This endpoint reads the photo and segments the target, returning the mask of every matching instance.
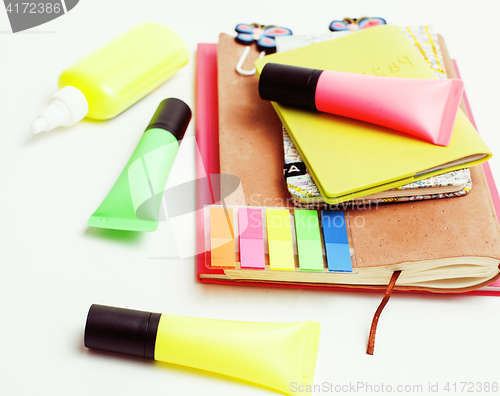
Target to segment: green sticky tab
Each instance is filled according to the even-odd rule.
[[[307,240],[321,241],[320,230],[318,218],[318,212],[314,210],[300,210],[296,209],[294,212],[295,216],[295,224],[296,234],[298,239]]]
[[[321,271],[324,269],[324,264],[321,241],[321,236],[318,218],[318,212],[313,210],[295,210],[294,213],[298,255],[300,270]]]

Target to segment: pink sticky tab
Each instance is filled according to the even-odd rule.
[[[239,209],[239,232],[241,238],[250,239],[263,239],[263,233],[262,214],[260,209]]]
[[[255,239],[244,239],[240,238],[240,265],[242,269],[265,269],[264,242],[263,240]]]
[[[260,209],[246,209],[240,208],[238,214],[238,223],[240,247],[240,262],[241,268],[265,269],[265,259],[262,220],[262,214]]]

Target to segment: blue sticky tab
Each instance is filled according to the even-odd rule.
[[[322,226],[328,267],[329,271],[352,272],[352,265],[348,241],[346,224],[344,212],[340,211],[322,211]]]
[[[329,243],[348,244],[345,216],[343,211],[322,211],[322,223],[325,243]]]
[[[349,245],[347,244],[343,244],[327,243],[325,244],[328,267],[329,271],[352,272],[352,266]]]

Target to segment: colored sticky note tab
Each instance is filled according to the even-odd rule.
[[[321,271],[324,269],[323,255],[322,251],[320,227],[319,226],[318,212],[314,210],[300,210],[296,209],[294,212],[295,226],[299,265],[300,270]]]
[[[235,248],[234,235],[233,210],[229,208],[211,207],[210,210],[210,229],[211,251],[211,266],[215,268],[235,268]]]
[[[268,241],[270,268],[273,270],[295,270],[295,262],[294,258],[291,229],[290,214],[287,209],[268,209],[266,212],[266,221]]]
[[[248,268],[257,269],[265,269],[265,259],[262,214],[261,209],[248,209],[240,208],[238,212],[238,222],[240,249],[240,260],[242,269]]]
[[[329,271],[352,272],[352,264],[348,240],[345,216],[344,212],[340,211],[322,211],[322,224],[327,260]]]

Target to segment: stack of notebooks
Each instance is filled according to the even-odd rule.
[[[466,168],[427,178],[417,182],[413,182],[405,185],[350,201],[346,204],[361,205],[374,205],[385,202],[400,202],[464,196],[470,191],[472,184],[469,169]],[[322,197],[314,181],[308,171],[287,131],[283,127],[283,132],[285,163],[284,174],[288,189],[295,205],[302,208],[322,208],[329,206]],[[400,29],[414,46],[438,79],[447,79],[446,70],[439,39],[430,26],[413,26]],[[282,52],[333,39],[354,33],[353,31],[345,31],[341,32],[332,32],[314,35],[276,37],[278,52]]]
[[[198,164],[198,205],[216,205],[199,211],[197,220],[198,238],[198,277],[200,281],[212,283],[367,290],[385,289],[395,271],[402,271],[394,290],[446,293],[500,294],[500,288],[493,283],[500,277],[500,229],[492,199],[499,201],[492,178],[486,178],[481,163],[492,156],[470,122],[471,115],[465,105],[458,114],[450,146],[440,147],[399,134],[381,127],[340,117],[297,109],[261,100],[258,93],[258,78],[237,75],[235,66],[244,48],[236,43],[233,37],[221,33],[218,45],[200,44],[198,52],[197,79],[197,138],[200,154]],[[264,57],[255,63],[258,73],[268,61],[312,68],[374,74],[398,70],[400,78],[436,78],[435,74],[399,27],[383,26],[369,29],[329,41]],[[297,153],[304,162],[325,203],[336,205],[334,210],[303,210],[296,208],[297,197],[291,195],[284,176],[283,124]],[[347,205],[351,200],[363,200],[367,196],[447,176],[463,180],[458,191],[465,189],[465,193],[446,198],[406,202],[384,203],[380,200],[371,206]],[[443,40],[439,37],[439,46],[448,77],[457,77],[457,71],[448,55]],[[329,231],[330,218],[343,224],[334,236]],[[258,54],[255,50],[244,67],[250,69]],[[312,225],[305,231],[300,225],[305,217]],[[247,208],[258,210],[247,216]]]

